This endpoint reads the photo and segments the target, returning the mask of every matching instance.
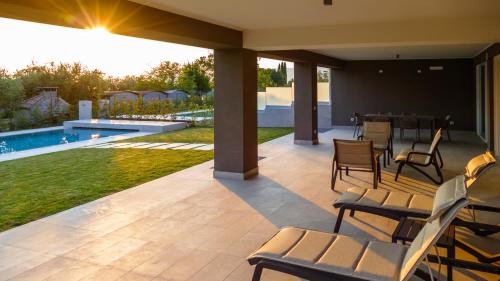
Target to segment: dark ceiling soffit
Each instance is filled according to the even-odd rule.
[[[339,59],[324,55],[309,51],[303,50],[277,50],[273,51],[259,51],[258,54],[259,57],[296,62],[305,62],[314,63],[321,67],[336,68],[343,68],[345,63],[344,61]]]
[[[119,1],[113,0],[53,0],[49,1],[29,0],[0,0],[0,17],[10,18],[75,28],[89,28],[97,26],[104,26],[112,32],[117,34],[207,48],[241,48],[243,40],[241,31],[228,28],[161,10],[124,0]]]

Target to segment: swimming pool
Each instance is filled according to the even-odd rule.
[[[97,129],[78,128],[66,129],[68,130],[61,129],[38,132],[22,134],[18,134],[0,137],[0,154],[5,154],[13,152],[64,144],[101,138],[132,133],[137,131],[129,130]]]

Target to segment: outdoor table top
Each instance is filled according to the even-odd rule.
[[[393,114],[376,114],[368,113],[370,114],[365,114],[362,116],[367,117],[379,117],[396,118],[411,117],[415,117],[419,119],[425,119],[434,120],[435,118],[435,116],[429,115],[411,115]]]

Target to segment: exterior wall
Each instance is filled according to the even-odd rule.
[[[293,86],[291,87],[267,87],[265,92],[257,92],[258,104],[258,127],[294,127],[293,98]],[[332,127],[330,96],[330,83],[326,82],[318,82],[318,127],[323,129]]]
[[[294,112],[292,106],[277,106],[273,105],[271,106],[266,106],[264,110],[258,110],[258,127],[287,127],[289,128],[294,126]]]
[[[186,93],[179,91],[175,91],[173,92],[169,92],[168,95],[168,99],[170,99],[172,101],[178,100],[185,101],[189,98],[188,97]]]
[[[137,99],[138,98],[136,94],[131,93],[127,92],[125,92],[121,93],[113,94],[110,98],[110,104],[111,106],[115,103],[113,102],[123,102],[130,101],[135,102]]]
[[[152,92],[147,94],[146,94],[142,96],[143,102],[153,101],[162,100],[166,99],[167,97],[168,96],[164,93],[158,92]]]
[[[348,61],[343,69],[334,69],[332,75],[332,115],[334,125],[350,125],[350,118],[354,112],[367,113],[388,112],[399,113],[404,112],[431,115],[442,117],[450,113],[455,123],[454,129],[469,130],[474,129],[474,83],[473,64],[471,59],[452,59],[450,60],[400,60],[378,61]],[[429,66],[444,66],[444,71],[430,71]],[[383,69],[383,73],[378,72]]]
[[[500,55],[500,43],[495,43],[474,58],[474,64],[473,71],[475,72],[475,66],[487,61],[486,67],[487,69],[487,74],[486,78],[488,86],[486,90],[489,92],[490,106],[490,130],[489,137],[490,135],[489,143],[490,145],[489,150],[499,150],[494,147],[495,141],[495,127],[500,125],[498,122],[495,122],[495,110],[494,106],[495,102],[494,91],[494,79],[495,75],[500,75],[499,73],[495,73],[493,64],[495,56]],[[474,78],[475,79],[475,75],[474,73],[473,76]],[[474,84],[477,82],[474,80]]]

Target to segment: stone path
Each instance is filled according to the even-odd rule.
[[[187,149],[193,150],[208,151],[214,149],[214,144],[192,143],[159,143],[137,142],[133,143],[125,142],[120,143],[109,143],[99,144],[87,146],[84,148],[97,148],[101,149],[108,148],[120,149],[123,148],[146,149],[163,149],[184,150],[189,150]]]

